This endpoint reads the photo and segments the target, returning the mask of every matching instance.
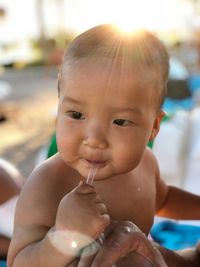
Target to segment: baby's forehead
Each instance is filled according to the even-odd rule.
[[[74,59],[66,60],[63,64],[60,73],[60,78],[64,80],[73,78],[77,79],[82,76],[87,76],[89,82],[93,75],[98,76],[103,76],[111,82],[123,82],[127,81],[134,82],[138,82],[142,83],[146,82],[150,83],[151,82],[156,82],[156,80],[160,80],[161,76],[159,69],[154,66],[147,66],[143,64],[139,64],[125,65],[120,62],[115,62],[109,59],[97,58],[93,59],[89,58],[83,59]]]
[[[151,94],[153,94],[153,90],[158,93],[157,95],[160,95],[159,91],[162,91],[159,87],[161,78],[157,71],[153,68],[149,68],[142,66],[137,65],[130,68],[124,68],[119,64],[114,65],[109,62],[98,61],[84,60],[76,60],[74,61],[70,61],[63,65],[62,73],[62,77],[60,81],[61,87],[65,90],[76,90],[76,88],[82,88],[81,92],[84,92],[91,85],[95,88],[99,88],[100,93],[102,90],[102,88],[107,88],[107,94],[109,90],[111,90],[121,94],[122,92],[128,95],[132,91],[139,91],[144,92],[144,98],[147,91],[145,90],[151,91]],[[155,93],[154,98],[157,98]]]

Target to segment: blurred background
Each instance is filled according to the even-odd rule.
[[[158,141],[150,145],[159,159],[162,173],[170,182],[192,190],[197,190],[194,184],[200,182],[196,174],[200,174],[199,166],[200,160],[200,129],[197,129],[200,124],[200,115],[199,110],[200,96],[199,92],[200,86],[200,0],[142,0],[138,1],[90,0],[0,0],[0,156],[17,166],[26,178],[36,165],[47,156],[49,146],[55,127],[57,96],[57,84],[56,80],[63,51],[73,37],[84,30],[101,23],[113,22],[119,24],[126,29],[131,29],[139,27],[144,27],[156,32],[165,44],[170,54],[170,75],[168,96],[163,106],[167,114],[159,135]],[[195,175],[191,173],[190,169],[195,169]],[[195,161],[195,167],[190,164]]]

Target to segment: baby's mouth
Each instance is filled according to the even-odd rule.
[[[104,166],[108,163],[106,161],[92,160],[86,159],[86,160],[89,164],[99,168]]]

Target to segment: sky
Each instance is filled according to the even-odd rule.
[[[110,22],[114,22],[128,28],[143,27],[160,31],[172,29],[178,29],[180,30],[186,27],[190,27],[192,23],[191,19],[194,14],[194,9],[189,0],[100,0],[40,0],[44,3],[45,35],[51,35],[57,32],[58,28],[79,33],[95,25]],[[35,4],[36,0],[0,0],[0,7],[5,7],[7,10],[7,14],[5,18],[0,18],[0,40],[12,41],[13,40],[22,40],[28,37],[38,36],[38,27]],[[56,2],[60,2],[60,5],[56,5]]]

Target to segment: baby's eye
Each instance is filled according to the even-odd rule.
[[[81,120],[85,119],[84,115],[80,112],[74,111],[68,111],[67,114],[72,118],[76,120]]]
[[[126,126],[131,123],[130,122],[130,121],[123,119],[115,119],[113,122],[113,124],[115,124],[119,126]]]

